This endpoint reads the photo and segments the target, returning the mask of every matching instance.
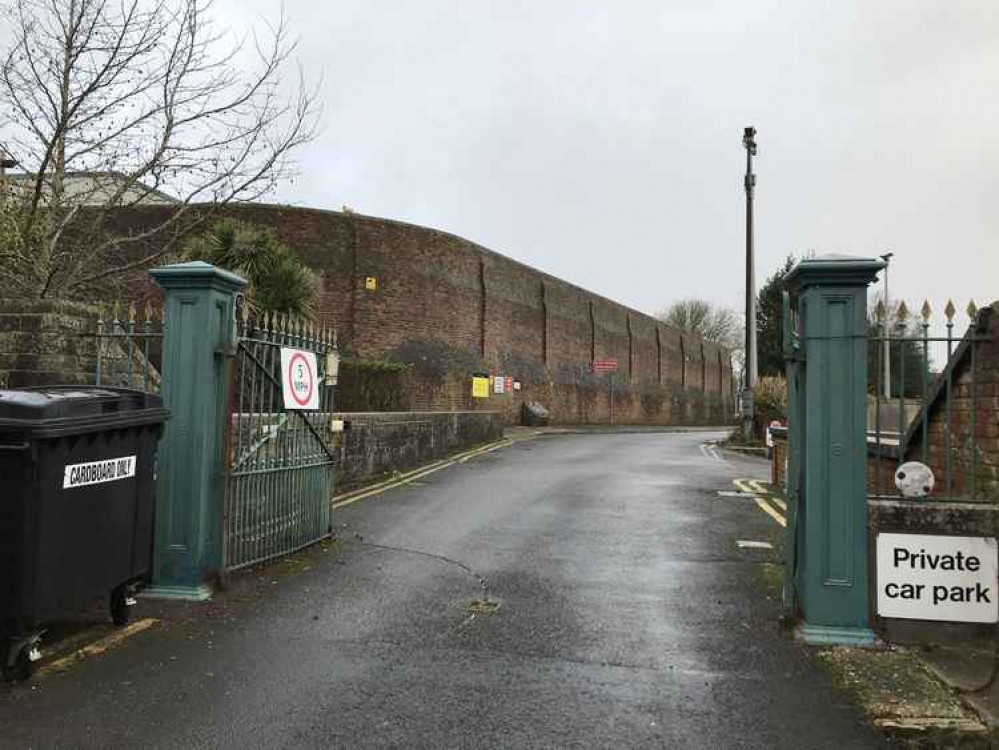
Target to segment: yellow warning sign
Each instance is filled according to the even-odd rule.
[[[375,291],[377,288],[377,278],[369,276],[365,278],[365,289],[369,291]]]
[[[487,376],[473,376],[472,381],[472,398],[488,398],[490,394],[490,378]]]

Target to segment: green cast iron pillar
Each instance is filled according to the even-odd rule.
[[[862,645],[874,642],[868,619],[866,394],[867,388],[867,288],[884,264],[881,260],[840,256],[821,256],[799,262],[785,279],[797,307],[804,382],[795,397],[804,401],[789,410],[789,415],[804,422],[793,426],[792,432],[800,442],[800,503],[797,516],[797,550],[796,589],[803,617],[799,633],[809,643]]]
[[[224,489],[221,468],[223,429],[227,399],[226,356],[235,338],[234,309],[236,293],[246,286],[246,281],[232,273],[200,261],[155,268],[149,272],[165,292],[162,379],[162,397],[171,414],[159,449],[152,585],[146,595],[157,597],[202,600],[212,595],[208,583],[221,571],[221,529]]]

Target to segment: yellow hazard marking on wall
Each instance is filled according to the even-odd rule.
[[[369,291],[373,291],[377,290],[377,278],[370,276],[365,278],[365,289]]]

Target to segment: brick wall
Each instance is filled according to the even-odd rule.
[[[350,412],[335,417],[350,420],[350,429],[337,437],[336,446],[342,454],[334,492],[340,494],[377,481],[394,472],[401,472],[421,466],[469,448],[502,439],[504,419],[498,412],[432,412],[358,413]]]
[[[535,400],[549,407],[556,422],[606,422],[612,419],[609,376],[589,374],[591,359],[617,358],[621,370],[615,375],[613,419],[623,423],[724,423],[734,414],[729,353],[717,345],[684,335],[649,316],[599,296],[448,233],[389,220],[337,212],[253,204],[224,207],[220,214],[273,230],[321,276],[319,316],[324,324],[336,326],[345,349],[363,359],[390,359],[415,364],[419,382],[402,408],[438,410],[500,410],[509,422],[517,419],[524,400]],[[512,376],[524,385],[519,393],[474,401],[470,394],[470,374],[479,371]],[[153,225],[169,208],[139,206],[118,215],[119,231]],[[376,289],[365,288],[367,278],[375,279]]]

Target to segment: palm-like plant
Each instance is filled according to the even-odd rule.
[[[250,282],[245,294],[258,308],[307,317],[312,316],[316,283],[314,273],[300,261],[291,249],[281,243],[273,232],[229,221],[215,223],[210,232],[193,240],[188,247],[188,258],[208,262],[240,274]]]

